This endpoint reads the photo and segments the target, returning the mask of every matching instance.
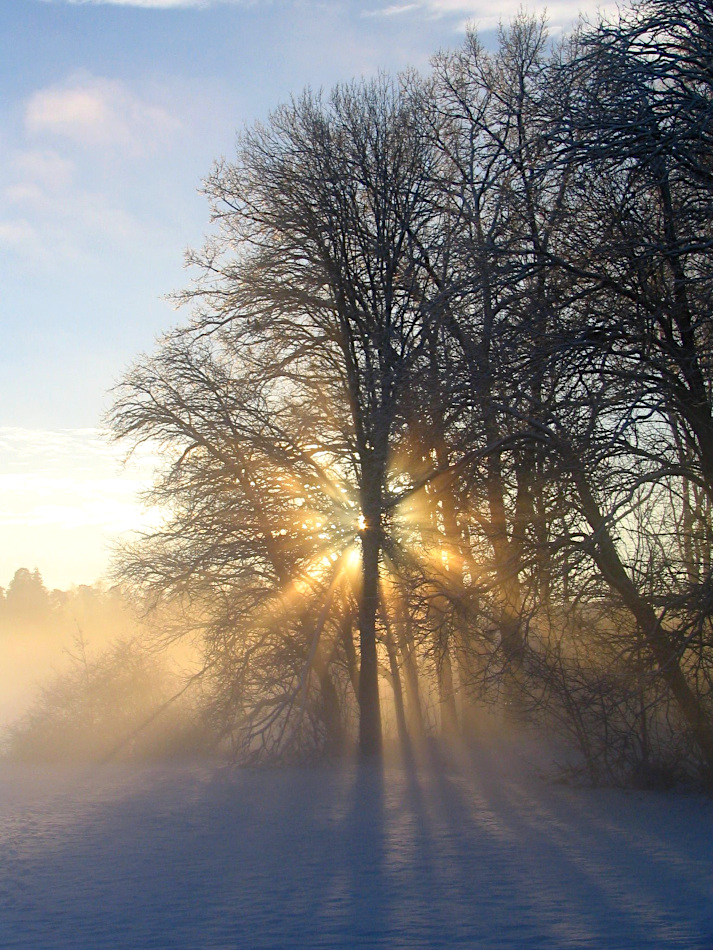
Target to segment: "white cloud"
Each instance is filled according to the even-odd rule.
[[[154,9],[190,8],[203,7],[213,5],[210,0],[65,0],[65,2],[71,5],[107,5],[128,6],[141,8]]]
[[[93,472],[99,466],[105,474],[109,473],[112,478],[118,475],[125,449],[111,443],[101,429],[95,427],[54,429],[38,429],[13,426],[0,426],[0,472],[22,474],[28,472],[45,474],[52,472],[67,473],[67,465],[73,466],[73,470],[90,468]],[[147,448],[136,455],[136,466],[155,465],[158,460],[154,449]]]
[[[70,5],[111,5],[150,9],[202,8],[224,4],[229,4],[245,6],[252,6],[259,0],[63,0]],[[58,0],[46,0],[46,2],[58,2]]]
[[[520,0],[501,0],[496,5],[490,0],[418,0],[418,2],[399,4],[390,4],[364,12],[363,16],[391,16],[405,14],[418,14],[434,18],[457,17],[459,31],[469,22],[481,29],[491,29],[502,23],[506,24],[522,10],[537,15],[544,11],[552,29],[569,28],[575,22],[580,12],[594,19],[598,11],[605,12],[616,9],[616,3],[597,0],[561,0],[557,2],[542,3],[536,2],[524,3]]]
[[[406,3],[408,4],[392,5],[372,10],[364,11],[363,15],[369,17],[386,17],[400,15],[405,13],[414,12],[423,9],[422,4],[418,3]]]
[[[48,204],[56,200],[58,193],[64,192],[71,181],[74,171],[74,164],[53,151],[47,150],[30,150],[17,152],[9,161],[7,170],[3,177],[9,182],[4,190],[5,197],[13,205],[47,210]],[[30,236],[26,227],[23,234],[17,234],[21,239],[20,243],[25,243]],[[7,228],[8,222],[0,226]]]
[[[133,159],[161,130],[174,128],[165,110],[143,108],[116,83],[94,80],[83,88],[59,87],[34,94],[27,107],[26,125],[33,136],[54,132],[65,137],[56,149],[30,146],[9,153],[0,164],[0,247],[23,259],[44,267],[77,267],[96,257],[97,248],[133,248],[148,240],[161,240],[164,229],[160,223],[143,220],[125,203],[126,189],[119,186],[123,174],[139,166]],[[85,152],[82,144],[123,144],[123,149]],[[152,123],[152,129],[141,139],[142,124]],[[68,141],[69,135],[84,142]]]
[[[5,190],[5,195],[12,204],[39,205],[43,202],[45,193],[39,185],[31,182],[21,182],[16,184],[8,186]]]
[[[79,145],[98,147],[117,147],[135,154],[143,154],[180,127],[179,121],[163,108],[143,101],[130,92],[124,83],[110,79],[79,74],[63,84],[39,90],[28,99],[25,115],[25,125],[28,133],[35,136],[52,136],[68,139]]]
[[[8,205],[3,214],[0,208],[0,247],[38,268],[52,270],[68,267],[83,267],[96,258],[98,248],[121,252],[135,247],[148,240],[161,240],[162,234],[160,227],[147,224],[100,193],[84,191],[71,191],[54,195],[31,183],[21,182],[7,186],[3,193]]]
[[[24,250],[35,247],[38,239],[35,228],[27,221],[22,219],[0,221],[0,246],[14,250]]]
[[[74,171],[74,164],[54,151],[50,150],[30,150],[18,153],[13,157],[12,168],[24,179],[45,188],[53,190],[67,185],[71,179]]]

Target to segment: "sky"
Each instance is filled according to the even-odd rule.
[[[142,508],[136,494],[152,475],[147,458],[123,468],[124,447],[109,444],[102,430],[102,416],[111,401],[110,390],[140,353],[152,351],[157,337],[183,319],[166,296],[191,279],[183,266],[186,248],[200,246],[210,230],[208,207],[199,187],[217,158],[232,156],[236,133],[306,86],[329,89],[336,82],[412,67],[426,71],[432,53],[460,45],[469,22],[492,44],[499,19],[506,23],[521,5],[517,0],[396,0],[52,0],[0,0],[0,471],[0,586],[6,586],[18,567],[38,568],[50,588],[95,582],[108,571],[113,541],[156,516]],[[594,17],[598,5],[592,0],[558,0],[546,7],[552,31],[569,28],[580,11]]]

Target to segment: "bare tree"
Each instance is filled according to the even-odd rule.
[[[525,715],[547,712],[568,723],[595,774],[631,763],[629,733],[643,760],[676,733],[691,735],[708,770],[713,770],[711,576],[713,480],[712,219],[713,30],[707,5],[687,0],[674,11],[662,0],[648,0],[620,17],[551,44],[544,21],[518,16],[490,54],[471,33],[460,50],[435,57],[433,74],[340,87],[327,96],[306,92],[239,137],[236,160],[219,162],[206,184],[218,233],[190,259],[200,274],[180,299],[192,307],[192,322],[134,368],[119,391],[112,421],[120,438],[159,441],[169,460],[153,491],[172,517],[125,561],[132,577],[155,592],[200,600],[211,667],[221,683],[215,703],[218,719],[243,722],[242,748],[282,749],[289,741],[339,745],[357,702],[361,751],[381,752],[380,678],[391,684],[398,729],[405,743],[437,721],[451,733],[477,691],[504,696]]]
[[[289,435],[301,405],[303,419],[318,420],[309,451],[322,450],[326,458],[320,490],[340,475],[353,481],[358,506],[352,517],[360,535],[362,573],[359,595],[360,670],[358,679],[361,747],[365,753],[380,753],[381,744],[376,633],[380,560],[384,537],[389,456],[408,384],[432,309],[418,241],[428,240],[433,214],[427,191],[428,144],[416,125],[409,96],[388,79],[335,90],[328,98],[308,93],[275,111],[267,123],[241,135],[236,161],[219,163],[205,185],[221,233],[194,259],[203,275],[185,297],[194,304],[195,326],[206,335],[221,327],[242,359],[239,391],[265,394],[258,445],[269,445],[267,465],[279,459],[288,469],[305,463]],[[237,462],[236,477],[245,479],[244,496],[248,500],[251,477],[244,463]],[[132,434],[125,406],[118,415],[121,434]],[[230,445],[239,445],[245,423],[237,421]],[[279,417],[279,406],[289,407],[290,423]],[[319,392],[336,397],[319,405]],[[136,380],[128,382],[129,392],[136,391]],[[270,529],[261,535],[266,546]]]

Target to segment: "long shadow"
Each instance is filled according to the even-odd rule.
[[[571,807],[572,799],[523,774],[509,774],[508,767],[499,761],[497,748],[481,744],[466,754],[462,748],[450,750],[458,764],[455,771],[434,771],[435,791],[457,841],[456,865],[466,861],[469,848],[477,847],[493,873],[501,876],[497,886],[488,888],[490,899],[484,910],[500,921],[501,946],[536,947],[613,946],[650,948],[706,946],[707,935],[686,917],[697,897],[690,893],[679,907],[669,885],[676,891],[679,879],[668,871],[669,888],[659,879],[640,880],[641,869],[623,853],[619,826],[608,827],[601,814],[588,816],[584,807]],[[502,758],[512,763],[512,752]],[[633,810],[627,817],[635,823]]]
[[[122,948],[278,948],[399,947],[394,901],[396,892],[388,862],[390,847],[383,768],[367,763],[339,768],[239,769],[204,766],[148,768],[107,766],[44,802],[46,814],[16,811],[4,860],[0,859],[0,948],[43,950]]]
[[[529,782],[508,772],[493,748],[447,749],[418,762],[385,769],[368,763],[298,769],[229,769],[203,765],[136,769],[111,767],[98,773],[94,786],[65,787],[43,816],[39,803],[2,811],[4,851],[0,861],[0,949],[80,950],[250,948],[384,948],[409,950],[463,947],[472,950],[569,950],[573,948],[712,948],[713,921],[686,916],[713,884],[713,868],[697,865],[707,852],[712,811],[698,847],[687,838],[686,855],[666,867],[679,829],[686,829],[686,808],[670,829],[651,830],[646,817],[666,822],[667,803],[655,799],[645,807],[616,795],[580,794]]]
[[[347,864],[348,893],[351,904],[349,935],[339,946],[404,948],[408,950],[457,946],[450,940],[447,910],[442,903],[437,848],[431,833],[431,820],[424,801],[422,787],[422,763],[407,755],[399,766],[390,766],[385,770],[366,763],[357,767],[351,808],[344,818],[350,842],[351,859]]]
[[[338,946],[381,946],[390,925],[391,909],[388,889],[384,884],[385,864],[388,847],[385,808],[385,780],[383,763],[377,760],[361,759],[354,764],[353,781],[348,806],[343,817],[343,849],[339,879],[332,892],[331,899],[339,904],[327,908]]]

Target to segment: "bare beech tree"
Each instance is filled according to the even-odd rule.
[[[116,436],[155,443],[169,461],[150,494],[166,515],[163,523],[122,556],[121,573],[155,600],[180,599],[204,633],[207,677],[218,687],[213,706],[222,731],[246,752],[269,746],[273,753],[301,740],[284,723],[294,715],[312,671],[316,673],[327,744],[338,745],[342,714],[336,695],[333,660],[346,662],[346,655],[337,641],[329,658],[313,603],[323,592],[328,572],[314,568],[354,540],[354,501],[335,492],[311,450],[314,436],[306,435],[305,406],[279,407],[251,377],[241,376],[240,354],[220,330],[206,340],[184,331],[166,338],[155,355],[137,364],[117,391],[112,420]],[[280,742],[268,726],[280,723]],[[320,424],[313,414],[309,427]]]
[[[359,674],[360,742],[363,753],[380,753],[381,743],[376,632],[379,595],[379,568],[385,528],[387,466],[399,413],[433,308],[420,247],[431,239],[433,212],[427,189],[429,145],[416,124],[409,96],[386,78],[373,83],[336,89],[328,98],[308,93],[275,111],[267,123],[241,135],[236,161],[219,163],[205,185],[221,232],[194,260],[203,275],[184,298],[194,303],[194,325],[207,335],[219,327],[234,340],[243,361],[241,388],[266,393],[263,440],[274,460],[289,428],[270,421],[273,406],[314,402],[320,386],[339,394],[331,403],[332,421],[322,414],[310,447],[339,457],[343,473],[353,479],[358,507],[352,516],[360,531],[362,575],[359,593]],[[125,408],[118,411],[119,432],[131,434]],[[338,432],[338,452],[330,442],[330,433]],[[232,437],[239,444],[241,422]]]

